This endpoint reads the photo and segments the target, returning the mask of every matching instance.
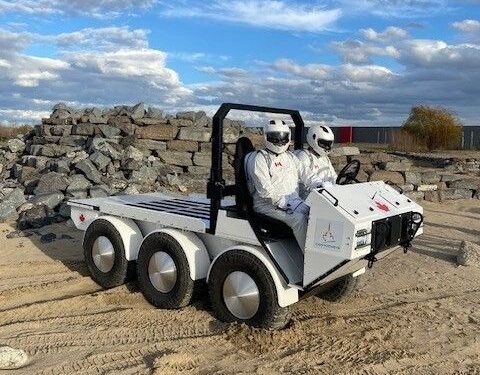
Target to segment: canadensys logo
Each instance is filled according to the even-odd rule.
[[[385,212],[389,212],[390,210],[390,208],[384,203],[380,203],[382,202],[375,201],[375,203],[378,209],[383,211]]]
[[[331,227],[331,223],[329,223],[328,226],[327,230],[322,234],[322,238],[324,242],[335,242],[335,237]]]

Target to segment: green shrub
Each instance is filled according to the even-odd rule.
[[[462,125],[457,117],[444,108],[436,107],[422,106],[413,106],[408,118],[403,125],[404,130],[418,139],[430,150],[437,149],[455,149],[460,147],[462,135]]]

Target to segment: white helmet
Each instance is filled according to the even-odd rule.
[[[307,135],[307,142],[310,146],[319,156],[323,156],[327,155],[330,151],[334,140],[334,135],[330,127],[323,125],[314,125],[309,128]]]
[[[264,138],[264,142],[265,148],[277,154],[280,154],[288,150],[290,144],[291,138],[291,134],[289,128],[284,121],[280,120],[271,120],[263,129]]]

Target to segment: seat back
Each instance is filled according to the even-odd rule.
[[[234,160],[235,178],[235,187],[236,191],[235,198],[237,210],[239,214],[247,215],[252,206],[252,198],[248,189],[246,172],[245,167],[245,158],[250,152],[255,151],[255,149],[250,139],[246,137],[242,137],[237,140]]]

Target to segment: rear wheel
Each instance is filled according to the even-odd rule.
[[[123,241],[119,233],[113,224],[106,220],[102,219],[98,219],[91,223],[85,232],[84,243],[84,257],[92,279],[98,284],[105,288],[112,288],[123,284],[129,280],[134,274],[134,262],[129,262],[125,257],[125,253]]]
[[[353,293],[356,288],[358,282],[359,276],[353,278],[352,274],[345,276],[340,279],[327,289],[319,293],[317,297],[333,302],[339,301],[348,297]]]
[[[140,248],[137,263],[137,268],[138,282],[140,289],[147,300],[153,305],[160,308],[173,309],[184,307],[190,303],[194,295],[196,284],[190,277],[190,270],[188,261],[182,248],[173,237],[165,233],[154,233],[145,238]]]
[[[254,255],[245,251],[232,250],[219,257],[212,267],[209,278],[208,287],[213,310],[218,319],[227,322],[244,322],[249,325],[262,328],[273,329],[281,329],[290,321],[290,307],[283,308],[278,305],[276,288],[273,280],[268,270],[262,262]]]

